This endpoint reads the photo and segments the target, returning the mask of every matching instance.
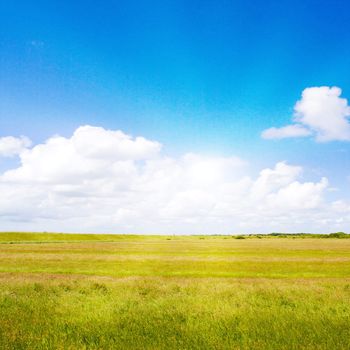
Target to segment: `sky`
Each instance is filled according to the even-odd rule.
[[[346,1],[222,1],[17,1],[0,2],[0,230],[182,234],[213,234],[287,232],[350,232],[350,97],[350,4]]]

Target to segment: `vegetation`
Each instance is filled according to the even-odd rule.
[[[20,243],[41,242],[45,243],[50,242],[52,243],[57,242],[118,242],[123,240],[128,241],[143,241],[156,239],[162,237],[167,240],[187,240],[191,240],[196,237],[200,239],[212,239],[217,238],[221,239],[234,238],[238,239],[253,238],[269,238],[273,237],[292,238],[350,238],[350,234],[340,232],[325,234],[295,233],[281,233],[259,234],[237,235],[226,236],[224,235],[213,235],[209,236],[205,235],[176,236],[142,235],[118,234],[120,235],[112,234],[80,234],[58,233],[47,233],[25,232],[0,232],[0,243]]]
[[[350,241],[345,234],[330,234],[327,239],[319,239],[305,234],[289,235],[283,240],[279,234],[260,236],[206,236],[162,236],[86,235],[19,233],[0,233],[0,339],[0,349],[350,349]]]

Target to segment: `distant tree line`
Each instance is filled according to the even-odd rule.
[[[240,239],[251,238],[266,238],[270,237],[289,238],[294,238],[292,237],[299,238],[337,238],[341,239],[346,238],[350,238],[350,234],[343,232],[337,232],[326,234],[301,233],[286,233],[272,232],[274,233],[264,234],[257,234],[237,235],[233,235],[232,238]]]

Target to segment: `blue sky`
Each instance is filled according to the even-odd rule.
[[[94,125],[160,142],[166,155],[176,157],[191,152],[213,157],[237,156],[249,162],[251,176],[281,161],[302,166],[305,180],[316,181],[322,176],[327,177],[331,187],[337,187],[349,199],[350,144],[348,140],[315,141],[314,137],[267,140],[261,137],[262,131],[271,127],[281,127],[291,123],[295,103],[300,100],[302,91],[307,87],[336,86],[342,89],[341,97],[350,98],[350,5],[345,1],[305,1],[296,1],[34,1],[5,1],[0,4],[0,137],[26,135],[36,145],[56,134],[69,138],[80,125]],[[0,159],[0,171],[20,164],[18,159]]]

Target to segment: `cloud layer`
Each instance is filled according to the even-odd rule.
[[[263,169],[255,176],[249,175],[247,162],[237,157],[211,157],[189,153],[177,158],[164,156],[160,143],[140,137],[134,138],[120,131],[105,130],[99,127],[81,126],[69,138],[58,136],[51,137],[44,143],[29,148],[29,142],[22,143],[3,152],[4,156],[18,154],[20,165],[16,168],[8,170],[0,175],[0,221],[2,230],[46,230],[80,232],[156,233],[215,233],[293,231],[307,231],[322,232],[340,229],[350,222],[350,206],[344,199],[333,202],[327,201],[328,181],[325,177],[311,181],[302,181],[303,167],[280,162],[269,168]]]
[[[31,140],[26,137],[22,136],[19,138],[8,136],[9,137],[4,137],[0,138],[0,157],[13,157],[20,154],[21,153],[27,148],[31,146]]]
[[[294,107],[294,115],[293,124],[278,128],[274,127],[267,129],[262,132],[262,137],[266,139],[276,139],[296,137],[304,137],[313,135],[318,142],[339,141],[350,141],[350,107],[346,99],[340,97],[342,92],[340,88],[323,86],[324,87],[315,87],[307,88],[303,91],[301,100],[296,103]]]

